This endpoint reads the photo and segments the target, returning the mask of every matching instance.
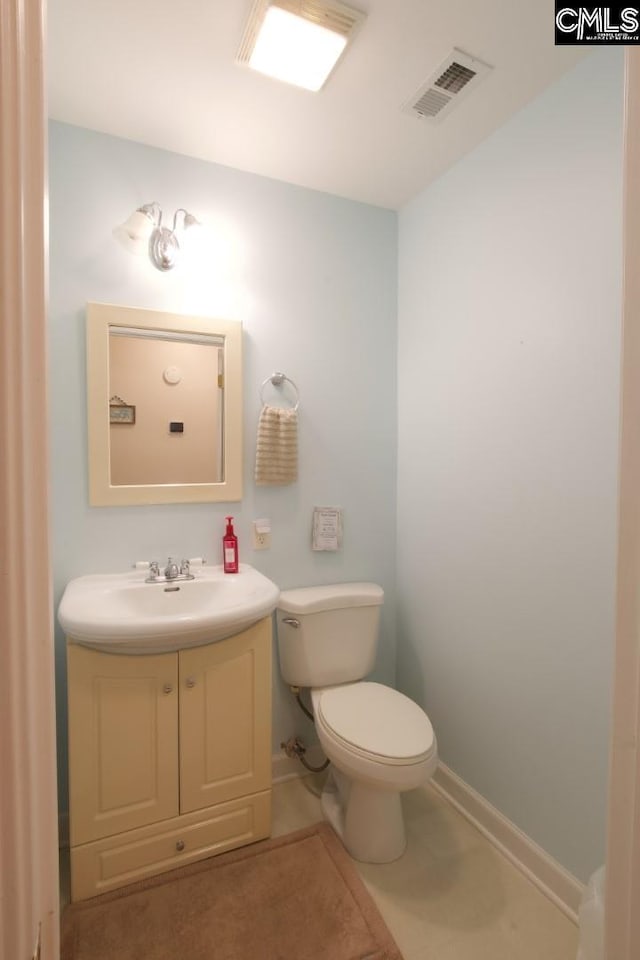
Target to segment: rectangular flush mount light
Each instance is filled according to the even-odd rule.
[[[314,91],[320,90],[342,54],[347,44],[365,17],[362,13],[337,2],[318,0],[256,0],[238,54],[238,61],[271,77]]]

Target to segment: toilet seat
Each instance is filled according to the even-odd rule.
[[[387,765],[402,766],[424,763],[436,750],[434,731],[428,717],[418,705],[400,692],[375,682],[356,682],[313,691],[316,722],[326,738],[359,757]]]

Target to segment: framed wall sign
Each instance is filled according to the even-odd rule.
[[[111,398],[109,405],[110,424],[135,424],[135,415],[136,409],[134,405],[127,404],[120,398],[116,396]]]

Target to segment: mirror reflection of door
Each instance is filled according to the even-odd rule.
[[[111,326],[109,333],[109,397],[116,396],[135,408],[135,423],[110,422],[110,484],[117,485],[217,483],[224,480],[222,456],[223,353],[222,338]]]

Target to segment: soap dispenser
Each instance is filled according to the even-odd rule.
[[[238,548],[238,541],[233,528],[233,517],[230,516],[225,518],[227,522],[226,531],[223,538],[223,567],[225,573],[239,573]]]

